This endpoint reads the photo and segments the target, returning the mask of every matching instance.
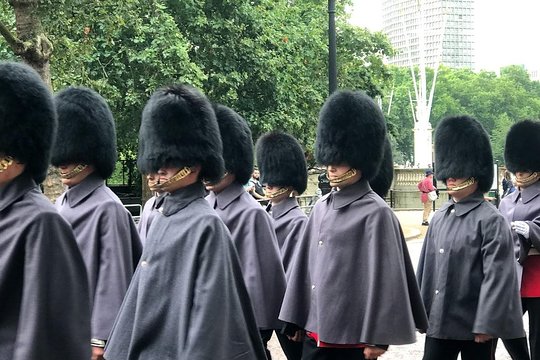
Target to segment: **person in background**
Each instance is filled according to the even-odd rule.
[[[320,194],[320,196],[323,196],[327,194],[331,191],[332,187],[330,186],[330,182],[325,171],[318,175],[318,191]]]
[[[252,173],[251,177],[248,182],[248,185],[246,189],[256,200],[266,200],[264,186],[261,184],[260,179],[260,173],[258,167],[255,167]],[[266,201],[265,204],[266,206]]]
[[[503,193],[501,197],[502,198],[503,198],[514,192],[516,188],[515,188],[513,179],[512,178],[512,174],[507,170],[505,170],[504,176],[502,181]]]
[[[507,169],[514,174],[517,190],[511,193],[502,199],[499,209],[511,227],[518,266],[518,281],[521,286],[520,291],[523,311],[528,313],[529,321],[529,333],[530,355],[532,359],[540,359],[540,216],[540,121],[525,120],[514,124],[507,133],[504,156]],[[522,339],[503,340],[505,346],[513,359],[525,359],[529,354],[527,340],[524,336]]]
[[[433,200],[430,200],[428,194],[436,189],[433,183],[434,174],[432,170],[426,170],[424,179],[417,184],[418,188],[421,193],[420,199],[423,204],[423,216],[421,225],[425,226],[429,225],[428,219],[430,214],[433,207]]]
[[[36,72],[27,65],[0,61],[0,263],[0,360],[29,360],[33,359],[50,360],[89,360],[91,355],[90,338],[90,298],[85,267],[71,227],[58,213],[52,204],[41,192],[38,185],[45,179],[57,125],[56,115],[51,93]]]
[[[379,171],[383,155],[386,127],[383,114],[374,100],[362,92],[336,91],[328,98],[320,112],[315,149],[316,160],[327,167],[328,178],[333,189],[316,203],[306,224],[291,271],[279,319],[288,323],[286,333],[297,341],[298,330],[306,329],[306,336],[303,345],[303,360],[342,360],[375,359],[384,354],[389,345],[415,342],[415,328],[423,329],[427,327],[426,316],[401,228],[395,214],[381,197],[372,191],[369,183]]]
[[[214,182],[223,176],[222,144],[212,105],[200,91],[188,85],[179,84],[160,88],[154,92],[143,111],[139,138],[138,167],[147,177],[151,191],[164,194],[163,202],[154,218],[148,233],[144,252],[115,324],[106,349],[105,358],[111,360],[154,359],[240,359],[253,360],[266,359],[248,294],[243,279],[238,257],[227,228],[204,199],[203,178]]]
[[[266,356],[271,359],[267,344],[271,337],[274,330],[280,329],[282,325],[278,319],[278,315],[286,285],[285,275],[272,218],[268,215],[262,206],[258,203],[244,190],[243,185],[248,181],[253,169],[253,146],[251,132],[245,119],[231,109],[222,105],[214,105],[223,145],[223,156],[225,163],[226,175],[220,180],[206,183],[206,189],[211,192],[206,198],[231,232],[232,238],[239,256],[245,283],[254,308],[257,323],[266,352]]]
[[[52,164],[59,169],[62,182],[68,189],[56,200],[56,206],[60,213],[72,226],[77,242],[85,263],[89,282],[92,311],[92,360],[103,360],[103,351],[119,309],[142,251],[140,240],[135,225],[129,212],[123,205],[118,197],[104,183],[113,174],[117,157],[115,125],[112,114],[105,100],[93,90],[83,87],[69,87],[56,94],[54,99],[58,116],[58,134],[52,152]]]
[[[266,194],[270,201],[266,209],[268,213],[272,216],[286,276],[288,278],[298,245],[308,217],[299,206],[296,196],[300,195],[307,189],[307,163],[302,148],[296,139],[292,136],[282,132],[276,131],[265,134],[258,139],[256,146],[256,158],[262,173],[262,181],[266,188]],[[286,335],[276,331],[279,342],[288,360],[300,360],[302,355],[302,343],[290,340]]]
[[[495,349],[495,338],[509,339],[522,337],[524,333],[513,249],[512,236],[505,220],[495,207],[484,199],[483,193],[490,189],[493,179],[493,158],[488,134],[478,121],[468,116],[447,117],[438,124],[435,135],[435,153],[437,168],[437,178],[446,184],[451,199],[436,212],[426,234],[417,269],[417,277],[429,321],[426,336],[423,360],[455,360],[461,352],[462,360],[491,360]]]

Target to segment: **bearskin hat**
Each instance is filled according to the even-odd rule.
[[[297,140],[292,136],[286,133],[275,131],[261,136],[258,140],[256,146],[256,155],[257,161],[261,174],[261,183],[285,187],[292,186],[300,195],[306,190],[307,184],[307,166],[303,150]]]
[[[540,171],[540,153],[538,146],[540,143],[540,121],[524,120],[513,125],[508,132],[506,139],[504,155],[507,169],[514,173],[520,171],[522,172],[533,171],[531,172]]]
[[[200,177],[212,181],[217,181],[223,176],[224,166],[222,155],[222,144],[216,119],[211,103],[200,91],[188,85],[181,84],[164,87],[156,90],[147,103],[143,111],[139,137],[138,168],[143,173],[157,172],[161,167],[179,167],[201,165]]]
[[[386,136],[386,126],[383,114],[377,104],[368,96],[362,92],[338,91],[330,96],[321,109],[317,132],[315,148],[315,155],[318,162],[323,165],[340,164],[345,163],[354,168],[362,171],[362,177],[371,180],[377,173],[382,159],[384,140]]]
[[[225,167],[226,171],[235,175],[237,182],[244,184],[248,182],[251,177],[254,165],[253,152],[253,144],[251,132],[247,123],[242,117],[233,110],[225,106],[215,103],[214,108],[216,115],[223,144],[223,156],[225,163]]]
[[[378,194],[381,198],[385,197],[390,189],[393,180],[394,172],[394,168],[392,152],[391,145],[387,136],[385,139],[383,156],[380,168],[376,176],[370,181],[370,185],[373,191]]]
[[[27,166],[25,170],[37,183],[42,182],[46,176],[52,147],[57,126],[57,121],[55,109],[51,93],[35,70],[24,64],[9,62],[0,62],[0,153],[11,156]]]
[[[468,116],[455,116],[443,119],[437,127],[435,134],[435,160],[436,168],[435,174],[437,179],[444,181],[449,178],[462,178],[475,177],[478,182],[479,191],[486,192],[490,190],[493,180],[494,175],[492,150],[487,132],[477,120]]]
[[[65,164],[76,164],[80,163],[94,166],[97,173],[105,180],[112,175],[116,164],[117,156],[115,126],[113,116],[105,99],[93,90],[83,87],[69,87],[57,93],[54,98],[58,116],[58,133],[52,153],[52,165],[57,166]]]

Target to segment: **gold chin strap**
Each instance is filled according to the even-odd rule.
[[[181,169],[176,173],[176,174],[163,183],[160,183],[159,180],[155,182],[149,182],[149,187],[151,191],[156,192],[167,192],[171,185],[183,179],[193,172],[192,171],[190,167],[185,167]]]
[[[539,178],[538,172],[533,172],[530,176],[526,177],[517,177],[516,175],[516,185],[521,188],[525,188],[525,187],[529,186],[537,181],[538,181],[538,176]]]
[[[357,170],[353,168],[350,169],[342,175],[334,179],[330,180],[330,183],[333,184],[339,184],[353,177],[357,174]],[[330,179],[328,176],[327,177]]]
[[[458,191],[466,188],[472,185],[476,182],[476,179],[473,177],[471,177],[469,178],[458,185],[451,188],[448,188],[449,191]]]
[[[0,158],[0,173],[5,171],[7,168],[13,164],[14,160],[11,156],[6,156],[2,158]]]
[[[88,165],[84,164],[78,164],[75,168],[70,171],[66,173],[62,172],[60,172],[60,177],[63,179],[70,179],[74,177],[80,173],[87,168]]]
[[[265,192],[265,197],[267,197],[269,199],[273,199],[286,193],[291,190],[289,189],[291,188],[284,187],[282,187],[280,188],[274,192],[270,193],[266,191]]]

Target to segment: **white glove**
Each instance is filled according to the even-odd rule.
[[[529,238],[529,234],[530,228],[526,221],[515,221],[511,223],[512,229],[517,233],[523,236],[527,239]]]

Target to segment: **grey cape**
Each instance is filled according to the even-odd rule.
[[[513,232],[514,246],[518,255],[518,261],[522,265],[528,255],[529,250],[533,245],[536,249],[540,249],[540,181],[537,182],[519,191],[515,191],[509,195],[502,199],[499,210],[509,223],[513,221],[526,221],[529,226],[529,239],[524,238],[523,236]]]
[[[243,277],[254,308],[256,318],[259,329],[279,329],[283,325],[277,319],[286,285],[284,272],[276,237],[271,218],[265,211],[240,184],[234,182],[217,195],[212,192],[206,198],[231,232],[233,242],[237,250],[242,268]]]
[[[474,334],[485,334],[506,339],[524,337],[521,305],[516,273],[511,232],[505,220],[494,206],[485,201],[481,192],[477,192],[457,203],[450,199],[435,214],[426,235],[417,270],[417,276],[428,315],[429,321],[427,336],[441,339],[464,340],[474,340]]]
[[[71,224],[86,266],[89,281],[92,312],[92,338],[106,340],[109,334],[129,284],[142,250],[136,227],[129,213],[117,197],[105,184],[103,179],[92,173],[79,184],[69,189],[58,198],[56,204],[60,214]]]
[[[283,264],[287,278],[289,277],[290,271],[302,233],[304,229],[308,219],[306,215],[301,209],[296,198],[290,197],[284,199],[277,204],[270,204],[267,209],[274,220],[274,226],[281,254]]]
[[[155,195],[148,199],[144,205],[139,222],[137,225],[137,228],[140,240],[143,247],[145,246],[147,235],[154,218],[158,214],[158,210],[162,203],[164,195],[159,196]]]
[[[83,261],[77,247],[73,233],[68,223],[60,216],[29,175],[22,174],[0,190],[0,273],[0,360],[27,360],[31,359],[54,360],[73,360],[90,359],[90,310],[87,279]]]
[[[336,344],[356,344],[360,343],[385,345],[411,343],[415,341],[415,328],[425,329],[428,324],[406,245],[398,220],[385,202],[373,192],[366,180],[362,180],[339,191],[333,191],[317,202],[310,215],[292,270],[279,319],[295,324],[309,331],[317,333],[321,341]]]
[[[109,340],[105,356],[106,360],[141,359],[229,360],[266,359],[248,295],[243,280],[237,256],[228,231],[223,223],[204,199],[204,190],[202,184],[198,183],[177,191],[166,197],[151,227],[140,263],[134,276]]]

